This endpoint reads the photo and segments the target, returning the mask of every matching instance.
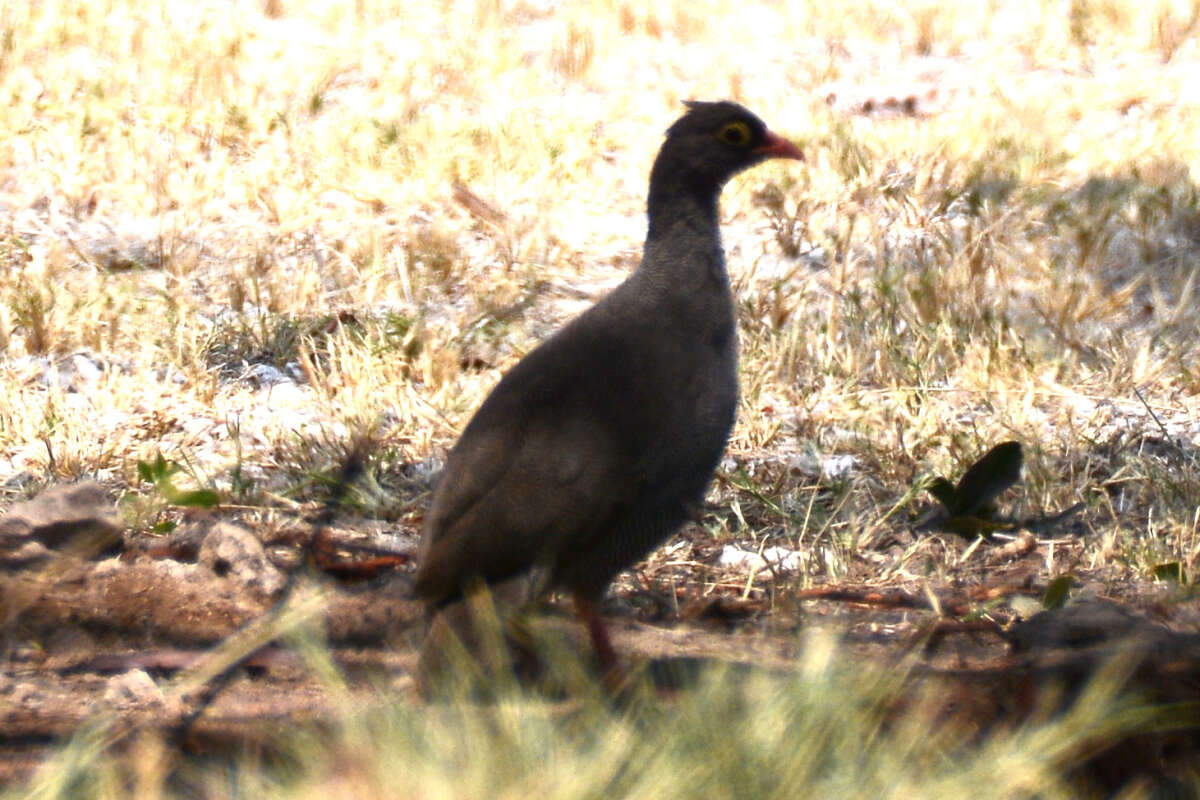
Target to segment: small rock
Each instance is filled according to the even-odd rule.
[[[15,568],[28,566],[50,555],[50,551],[38,541],[28,540],[12,549],[6,549],[0,543],[0,565],[11,568]]]
[[[103,366],[84,353],[77,353],[66,359],[78,380],[86,384],[93,384],[99,380],[103,373]]]
[[[217,576],[238,582],[247,588],[271,597],[282,589],[286,581],[285,576],[272,564],[260,539],[251,532],[239,526],[223,522],[212,522],[205,534],[197,556],[198,563],[207,567]]]
[[[858,466],[858,460],[855,456],[847,454],[828,456],[823,457],[818,454],[809,452],[796,455],[789,460],[788,467],[794,474],[801,474],[815,478],[836,479],[844,477],[853,471]]]
[[[261,387],[266,386],[271,386],[287,382],[291,379],[281,370],[273,365],[262,363],[256,363],[249,366],[245,374],[246,379],[253,384]]]
[[[91,573],[92,578],[106,579],[124,570],[126,564],[116,557],[99,560],[93,567]]]
[[[797,572],[800,567],[800,552],[784,547],[774,546],[765,548],[759,553],[743,549],[733,545],[725,545],[718,557],[718,564],[722,566],[745,567],[754,571]]]
[[[166,546],[174,559],[183,562],[196,562],[200,551],[209,532],[203,524],[185,524],[171,531],[166,538]]]
[[[858,464],[858,460],[855,456],[847,454],[826,457],[822,462],[821,467],[823,475],[828,478],[836,479],[844,476],[851,472]]]
[[[115,506],[104,487],[93,481],[83,481],[78,483],[50,487],[33,499],[16,503],[0,518],[0,550],[16,551],[32,540],[51,548],[70,542],[83,543],[85,539],[92,545],[101,545],[105,542],[119,538],[122,527],[115,513]]]
[[[11,682],[0,685],[0,694],[7,695],[5,704],[12,708],[22,708],[26,709],[35,708],[45,701],[45,692],[34,681]]]
[[[162,266],[157,223],[153,220],[123,220],[117,227],[102,219],[96,219],[78,226],[73,234],[78,247],[96,266],[109,271],[120,271],[144,268],[158,268]]]
[[[162,691],[145,670],[133,669],[109,678],[102,695],[104,703],[117,710],[139,709],[137,710],[160,709],[166,707],[166,699]]]
[[[93,388],[105,372],[114,369],[120,369],[122,365],[111,363],[99,356],[84,352],[78,352],[71,355],[52,360],[45,356],[33,356],[22,359],[23,363],[34,370],[38,382],[47,388],[56,387],[69,392],[81,392]]]
[[[443,460],[434,456],[430,456],[422,461],[405,464],[403,468],[403,474],[405,478],[431,488],[435,488],[442,476],[445,465]]]
[[[4,481],[3,488],[8,489],[22,490],[36,481],[36,476],[29,472],[22,470],[13,474]]]

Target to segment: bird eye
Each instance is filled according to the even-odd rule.
[[[744,147],[749,144],[751,136],[750,128],[745,122],[739,121],[734,121],[723,126],[717,134],[717,138],[729,145],[737,147]]]

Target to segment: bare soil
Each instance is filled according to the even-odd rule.
[[[385,695],[423,703],[414,679],[427,620],[409,591],[417,531],[400,524],[381,534],[375,522],[339,520],[323,534],[323,553],[313,573],[302,568],[304,519],[253,526],[220,509],[189,518],[169,537],[125,532],[119,543],[90,556],[53,549],[0,575],[5,624],[0,679],[0,781],[24,781],[59,743],[105,713],[117,722],[114,730],[158,729],[174,734],[186,752],[210,755],[273,747],[279,733],[298,723],[330,722],[349,697],[355,706],[368,707]],[[968,718],[979,732],[1045,712],[1046,697],[1067,698],[1117,652],[1129,658],[1128,687],[1155,701],[1185,703],[1200,700],[1192,675],[1200,664],[1200,615],[1175,584],[1146,581],[1116,583],[1098,570],[1074,569],[1074,601],[1060,609],[1035,614],[1045,593],[1047,561],[1070,558],[1070,539],[1039,539],[1027,532],[1006,543],[980,543],[896,529],[890,546],[953,548],[979,561],[944,579],[853,580],[801,588],[781,572],[766,577],[721,562],[727,547],[700,525],[691,525],[615,585],[603,609],[633,675],[643,675],[664,691],[685,690],[701,665],[720,662],[748,669],[795,670],[810,632],[821,630],[836,633],[845,659],[892,664],[944,693],[946,713]],[[267,613],[288,593],[286,575],[298,569],[322,586],[321,627],[346,686],[335,690],[315,675],[299,653],[277,643],[255,651],[238,665],[210,699],[203,684],[180,692],[181,677],[204,664],[214,646]],[[1096,761],[1115,773],[1110,785],[1197,755],[1196,726],[1113,744],[1121,758]],[[585,636],[564,605],[552,598],[543,605],[536,624],[577,639],[580,652],[588,652]],[[253,575],[211,554],[228,552],[233,541],[267,556]]]

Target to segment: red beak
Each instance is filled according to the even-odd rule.
[[[804,161],[803,152],[792,142],[768,130],[765,134],[765,143],[751,152],[757,155],[763,155],[769,158],[782,158],[799,160]]]

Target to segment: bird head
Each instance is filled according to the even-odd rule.
[[[796,145],[769,130],[764,122],[741,105],[727,101],[714,102],[686,101],[688,112],[670,127],[659,157],[662,172],[671,172],[676,179],[697,187],[718,189],[732,176],[771,157],[803,160],[803,155]]]

